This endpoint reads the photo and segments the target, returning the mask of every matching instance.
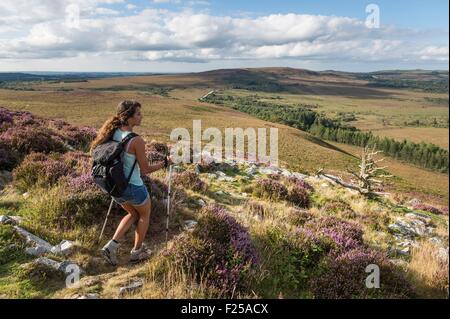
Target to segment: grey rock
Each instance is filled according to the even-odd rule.
[[[185,222],[184,220],[185,226],[183,227],[187,230],[191,230],[195,228],[195,227],[198,223],[197,221],[193,220],[186,220]]]
[[[425,223],[426,225],[430,224],[432,220],[431,217],[430,217],[425,214],[416,212],[406,213],[405,217],[413,220],[416,219],[421,221]]]
[[[20,216],[14,216],[0,215],[0,224],[18,225],[21,223],[22,219]]]
[[[30,247],[26,247],[25,250],[26,253],[33,256],[41,256],[47,253],[48,253],[48,249],[46,247],[39,245],[35,245],[37,246]]]
[[[54,254],[60,255],[59,254],[67,256],[68,255],[70,255],[73,250],[74,244],[72,241],[64,240],[59,244],[57,245],[52,247],[50,251]]]
[[[88,294],[81,296],[80,296],[75,299],[99,299],[99,294],[95,293],[88,293]]]
[[[60,270],[60,263],[52,259],[45,257],[40,257],[34,261],[35,264],[39,264],[53,269],[56,270]]]
[[[247,171],[244,172],[248,175],[252,175],[250,176],[254,175],[258,172],[258,168],[256,167],[251,167],[245,170]]]
[[[206,203],[203,199],[199,199],[198,201],[197,199],[197,203],[200,207],[204,207],[206,204]]]
[[[263,168],[259,168],[259,172],[262,174],[267,174],[265,175],[272,174],[276,174],[280,173],[280,169],[279,169],[275,167],[261,167]]]
[[[407,202],[406,203],[407,206],[412,207],[416,205],[421,204],[421,201],[419,199],[415,198],[412,199]]]
[[[224,177],[228,175],[227,174],[221,171],[216,171],[215,174],[220,177]]]
[[[18,226],[14,226],[14,228],[19,234],[25,238],[27,243],[33,244],[35,246],[41,246],[50,251],[53,246],[46,241]]]
[[[300,172],[294,172],[292,175],[297,178],[300,179],[304,179],[308,177],[307,175],[299,173]]]
[[[136,279],[132,279],[129,285],[125,286],[119,288],[119,295],[121,298],[124,294],[138,291],[139,290],[143,288],[144,282],[143,280],[139,278],[134,278]]]
[[[218,181],[222,181],[231,182],[235,181],[235,178],[228,176],[220,176],[218,179]]]

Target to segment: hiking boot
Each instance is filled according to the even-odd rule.
[[[117,251],[119,247],[119,243],[112,240],[110,240],[101,250],[103,255],[107,262],[111,264],[113,266],[117,266],[118,261],[117,256]]]
[[[130,253],[130,263],[138,263],[146,260],[151,256],[152,252],[145,244],[142,244],[140,248],[138,250],[132,249]]]

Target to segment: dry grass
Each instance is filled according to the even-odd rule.
[[[412,256],[408,268],[409,273],[416,286],[417,291],[419,295],[428,298],[449,298],[449,267],[448,250],[446,256],[439,252],[438,247],[429,241],[421,243],[420,247],[412,249]]]

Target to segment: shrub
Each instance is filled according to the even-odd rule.
[[[242,291],[245,287],[245,278],[253,267],[260,261],[255,248],[246,229],[239,224],[225,209],[216,205],[211,205],[203,207],[197,226],[193,232],[179,236],[174,241],[172,246],[164,252],[164,255],[173,260],[175,265],[195,274],[198,280],[205,279],[223,295],[231,296],[234,292]]]
[[[303,298],[307,293],[306,289],[309,278],[315,271],[316,266],[320,261],[324,253],[326,253],[329,245],[325,244],[321,239],[310,232],[300,229],[296,231],[290,231],[280,227],[273,226],[258,229],[258,233],[255,237],[255,242],[258,247],[264,261],[261,271],[255,281],[255,288],[258,294],[265,298],[273,298],[278,296],[282,292],[284,297],[289,298]]]
[[[358,247],[334,256],[332,253],[329,257],[324,259],[320,266],[322,271],[310,281],[310,286],[315,298],[336,299],[363,298],[407,298],[413,296],[413,289],[403,276],[388,259],[385,254],[374,250],[370,250],[362,247]],[[372,264],[377,265],[380,269],[380,289],[368,289],[366,286],[366,279],[369,274],[366,271],[366,267]]]
[[[178,173],[174,175],[172,182],[174,186],[183,187],[187,189],[190,189],[197,192],[205,192],[207,189],[207,184],[201,180],[198,174],[194,172],[190,171],[183,171],[185,172]]]
[[[13,123],[13,117],[8,110],[2,107],[0,107],[0,126],[1,126],[5,123]]]
[[[286,177],[285,180],[286,180],[288,184],[295,185],[296,185],[310,192],[314,190],[312,186],[310,184],[303,180],[293,176],[289,176],[291,177]]]
[[[306,188],[297,184],[289,188],[288,193],[288,201],[299,207],[305,208],[309,207],[310,201],[309,194]]]
[[[40,196],[32,199],[30,211],[34,213],[32,220],[39,223],[41,227],[49,228],[53,231],[77,231],[86,232],[86,227],[100,225],[106,211],[107,211],[110,201],[110,197],[101,191],[93,181],[89,174],[85,174],[74,178],[68,176],[61,178],[59,182]]]
[[[288,214],[288,221],[292,224],[299,227],[304,225],[306,223],[315,219],[315,215],[310,212],[306,210],[294,208],[291,208]]]
[[[49,187],[55,184],[62,176],[66,176],[72,174],[73,170],[65,163],[51,158],[43,153],[32,153],[27,155],[20,165],[13,170],[13,176],[14,184],[19,190],[26,191],[33,186],[44,187]]]
[[[89,127],[83,127],[69,126],[62,129],[61,133],[71,146],[80,149],[87,151],[88,147],[95,138],[97,134],[96,129]]]
[[[336,246],[337,251],[353,249],[359,246],[363,245],[363,232],[360,226],[354,223],[352,223],[330,216],[324,217],[314,220],[305,223],[304,228],[309,230],[318,235],[326,236],[333,241]]]
[[[349,204],[341,200],[340,200],[328,202],[323,206],[322,205],[321,211],[327,214],[331,215],[335,215],[339,217],[346,218],[355,218],[357,215],[350,206]]]
[[[89,173],[90,173],[92,166],[92,160],[91,156],[86,153],[79,151],[70,151],[66,153],[65,153],[60,156],[60,160],[61,160],[67,165],[73,169],[77,175],[83,175]]]
[[[286,187],[281,183],[277,181],[270,179],[262,179],[257,181],[254,185],[253,189],[253,193],[256,197],[263,198],[275,201],[283,200],[288,197],[288,191]]]
[[[447,214],[445,213],[445,209],[444,211],[438,208],[428,204],[422,203],[418,203],[413,206],[413,209],[418,210],[420,210],[428,212],[439,215],[449,215],[447,210]]]
[[[20,161],[20,155],[17,151],[11,150],[8,146],[4,144],[0,141],[0,165],[1,169],[5,169],[11,171]]]
[[[54,135],[49,129],[42,127],[23,127],[19,126],[19,127],[10,128],[6,131],[0,134],[0,139],[14,150],[24,155],[33,152],[39,152],[48,153],[53,151],[56,152],[65,152],[65,147],[63,141],[60,137]]]

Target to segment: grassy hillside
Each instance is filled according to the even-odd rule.
[[[97,242],[97,237],[110,200],[93,183],[89,175],[92,160],[85,152],[96,133],[92,128],[75,126],[61,120],[41,118],[26,112],[16,112],[2,108],[1,112],[0,141],[0,163],[12,171],[12,177],[0,196],[0,297],[5,298],[215,298],[412,298],[422,297],[448,298],[448,207],[431,205],[398,193],[369,199],[355,191],[344,188],[321,176],[304,175],[292,170],[267,167],[257,163],[239,163],[233,162],[177,166],[173,182],[174,189],[168,245],[164,241],[165,216],[166,172],[160,172],[145,180],[152,193],[152,213],[147,243],[155,252],[147,262],[133,266],[128,264],[126,251],[130,250],[132,231],[124,242],[119,265],[116,269],[104,263],[98,251],[104,242]],[[74,245],[66,255],[57,251],[38,252],[20,234],[24,229],[54,245],[64,240],[73,241]],[[383,275],[379,289],[369,289],[365,286],[366,266],[376,263]],[[66,287],[65,263],[75,264],[83,270],[80,283],[75,287]],[[106,238],[110,237],[124,212],[116,208],[106,230]],[[165,145],[148,141],[149,159]],[[41,262],[51,260],[59,266],[57,270]],[[132,282],[136,287],[122,292]]]
[[[448,105],[436,104],[434,99],[443,98],[441,94],[407,90],[384,89],[367,86],[368,82],[357,78],[354,74],[335,72],[315,72],[286,68],[265,68],[259,69],[220,70],[195,74],[142,76],[98,79],[75,83],[63,83],[43,82],[32,86],[37,91],[24,91],[0,90],[0,104],[16,109],[31,111],[43,116],[63,118],[75,124],[88,125],[98,128],[107,116],[112,113],[117,102],[125,98],[135,98],[143,103],[145,119],[139,133],[155,138],[164,140],[173,127],[191,127],[192,119],[202,119],[204,127],[214,126],[222,129],[232,123],[236,123],[235,127],[263,127],[267,125],[274,125],[280,128],[280,158],[294,169],[312,172],[321,167],[338,171],[346,171],[347,165],[355,165],[355,158],[325,142],[312,138],[304,132],[275,124],[265,123],[238,112],[211,105],[199,103],[198,99],[210,90],[221,88],[234,95],[239,96],[256,94],[263,100],[292,105],[303,103],[318,106],[315,110],[323,113],[332,118],[347,117],[349,113],[357,119],[347,122],[361,129],[368,129],[381,136],[389,135],[389,130],[404,130],[392,136],[397,139],[408,138],[408,132],[420,129],[409,126],[405,127],[404,122],[434,123],[434,119],[443,125],[448,125]],[[307,90],[294,94],[284,91],[273,93],[235,89],[231,89],[229,79],[237,79],[243,74],[249,78],[255,73],[257,79],[263,77],[279,84],[288,83],[296,83]],[[414,179],[407,179],[403,181],[413,187],[417,186],[431,194],[439,194],[445,201],[448,197],[448,188],[435,187],[435,175],[424,172],[426,184],[417,185]],[[421,135],[420,141],[430,142],[445,146],[445,139],[440,138],[449,130],[445,128],[422,127],[428,133]],[[439,175],[438,179],[444,184],[449,177]],[[412,132],[410,140],[420,142]],[[406,170],[410,166],[395,162]],[[171,110],[171,116],[166,118],[167,110]]]

